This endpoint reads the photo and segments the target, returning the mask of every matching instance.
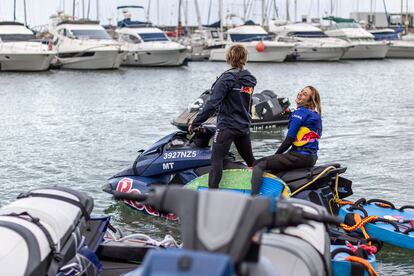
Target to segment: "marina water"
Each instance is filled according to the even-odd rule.
[[[178,68],[122,68],[116,71],[51,71],[39,73],[0,73],[0,154],[0,174],[2,178],[0,193],[0,206],[13,201],[19,193],[36,187],[55,185],[70,187],[87,192],[95,198],[95,215],[109,214],[114,216],[114,223],[126,232],[141,232],[159,238],[168,233],[179,239],[179,224],[140,214],[112,200],[101,188],[108,178],[133,162],[138,150],[146,147],[175,129],[170,123],[187,105],[207,89],[219,74],[226,68],[224,63],[201,62]],[[346,177],[353,180],[354,200],[360,197],[388,199],[399,206],[406,204],[414,205],[414,118],[414,94],[412,73],[414,69],[414,62],[407,60],[382,60],[378,61],[355,61],[322,63],[249,64],[248,68],[258,79],[257,92],[266,89],[274,90],[278,95],[287,97],[293,102],[298,91],[306,85],[313,85],[321,91],[324,129],[320,147],[318,164],[336,162],[348,167]],[[378,256],[380,273],[384,275],[414,275],[414,252],[387,246]],[[285,127],[261,133],[256,131],[252,134],[255,157],[273,154],[286,134]]]

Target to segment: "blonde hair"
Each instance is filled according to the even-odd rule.
[[[245,65],[247,62],[247,56],[248,54],[247,50],[244,46],[239,44],[236,44],[231,46],[228,50],[226,56],[226,62],[234,68],[238,68],[242,69]]]
[[[320,95],[318,90],[315,87],[311,86],[307,86],[304,88],[309,88],[312,92],[312,94],[308,103],[306,103],[306,107],[311,109],[317,112],[321,115],[322,114],[321,105]]]

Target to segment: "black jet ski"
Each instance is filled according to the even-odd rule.
[[[145,195],[136,195],[125,193],[113,192],[116,199],[133,201],[148,205],[162,213],[174,213],[180,217],[181,228],[182,248],[165,250],[151,250],[145,255],[142,265],[127,275],[176,275],[180,274],[193,275],[302,275],[316,276],[333,275],[367,275],[366,271],[373,272],[376,267],[375,255],[358,246],[349,246],[331,245],[327,230],[327,224],[339,225],[339,220],[327,214],[325,209],[310,202],[297,199],[278,199],[266,197],[247,197],[237,193],[219,190],[198,192],[172,185],[167,187],[156,187]]]
[[[252,107],[252,129],[265,129],[278,126],[284,126],[288,124],[290,117],[291,111],[289,107],[290,103],[288,99],[284,97],[278,97],[272,90],[265,90],[261,92],[253,94],[252,99],[253,100]],[[204,106],[204,105],[211,95],[211,90],[205,90],[195,101],[189,105],[187,110],[180,114],[172,123],[181,130],[187,130],[188,126],[194,119],[198,113]],[[206,122],[206,124],[216,125],[216,116],[211,116]]]

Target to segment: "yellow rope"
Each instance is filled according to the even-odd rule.
[[[290,194],[293,196],[298,193],[305,189],[316,181],[323,176],[329,171],[335,169],[337,169],[333,166],[329,166],[319,174],[312,180],[306,184]]]

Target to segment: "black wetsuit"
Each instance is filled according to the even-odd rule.
[[[254,161],[251,145],[250,137],[251,109],[253,91],[256,84],[256,79],[249,71],[238,69],[231,69],[226,71],[216,80],[211,89],[212,93],[204,108],[197,116],[192,123],[193,128],[199,126],[217,111],[217,129],[213,139],[213,143],[211,161],[211,169],[209,175],[209,188],[217,188],[222,177],[223,163],[225,157],[228,153],[232,142],[234,142],[237,150],[248,166],[252,166]]]

